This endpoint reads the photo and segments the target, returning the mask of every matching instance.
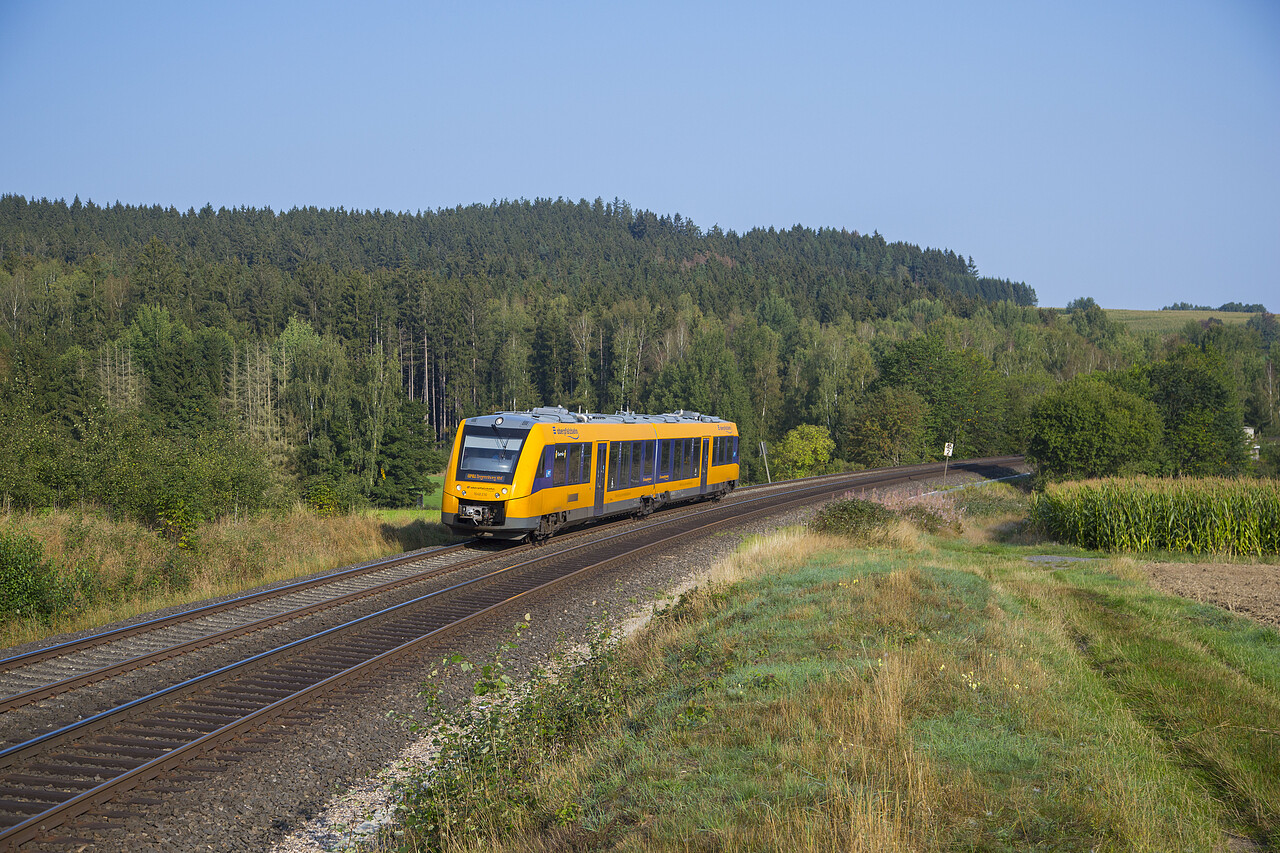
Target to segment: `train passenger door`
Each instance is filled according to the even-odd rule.
[[[710,457],[711,440],[705,439],[700,439],[702,447],[700,452],[702,457],[701,472],[701,493],[706,493],[708,482],[708,472]]]
[[[594,512],[595,516],[603,515],[606,480],[606,469],[608,454],[608,443],[597,443],[595,482],[595,501]]]

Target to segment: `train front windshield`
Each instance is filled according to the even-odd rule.
[[[456,475],[457,479],[474,481],[512,483],[521,449],[529,430],[510,429],[498,427],[466,425],[463,432],[462,445]]]

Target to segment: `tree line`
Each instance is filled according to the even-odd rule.
[[[704,410],[739,422],[746,448],[785,443],[788,433],[806,424],[827,432],[835,459],[854,465],[894,464],[937,457],[946,441],[964,456],[1026,449],[1036,400],[1077,376],[1156,363],[1183,345],[1222,353],[1239,417],[1274,431],[1278,416],[1273,382],[1274,317],[1238,327],[1196,326],[1171,341],[1133,336],[1088,299],[1063,312],[1037,308],[1032,288],[981,276],[971,257],[836,229],[756,229],[741,235],[613,202],[507,201],[411,214],[344,210],[188,210],[25,199],[0,196],[0,429],[13,438],[0,448],[0,501],[17,508],[88,503],[178,529],[184,524],[304,498],[321,508],[407,505],[427,487],[461,418],[486,411],[557,404],[594,411]],[[747,480],[764,479],[759,457],[743,454]]]
[[[1248,313],[1266,313],[1266,308],[1262,303],[1246,304],[1235,302],[1225,303],[1215,309],[1207,305],[1194,305],[1185,301],[1162,307],[1160,310],[1177,311],[1210,311]]]

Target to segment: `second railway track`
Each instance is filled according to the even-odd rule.
[[[199,757],[219,752],[255,749],[253,732],[270,720],[297,713],[320,696],[367,682],[380,667],[395,666],[398,658],[484,614],[624,556],[760,515],[862,486],[879,486],[936,473],[931,465],[822,480],[742,493],[741,499],[619,530],[607,529],[582,538],[581,544],[562,539],[558,547],[511,552],[513,564],[421,595],[226,666],[0,750],[0,850],[49,836],[70,820],[96,829],[134,808],[147,808],[155,796],[126,793],[154,779],[174,784],[201,772]],[[1016,460],[988,460],[988,467]]]

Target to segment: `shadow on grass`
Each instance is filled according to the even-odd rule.
[[[385,522],[379,525],[379,531],[384,540],[396,543],[404,552],[427,547],[449,544],[462,540],[454,535],[440,522],[429,522],[422,519],[414,519],[404,524],[397,524]]]

